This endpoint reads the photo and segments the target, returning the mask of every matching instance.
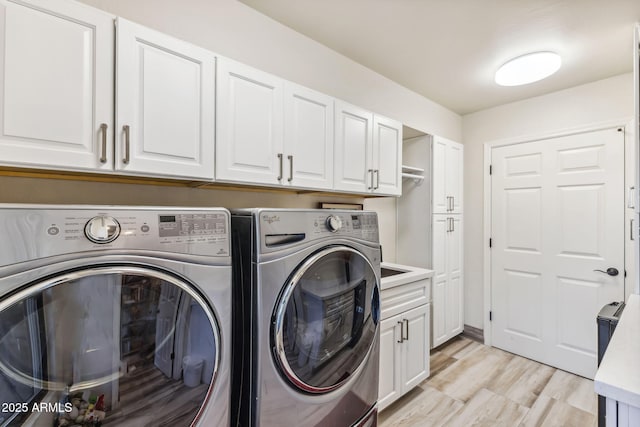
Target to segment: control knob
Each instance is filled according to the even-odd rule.
[[[87,222],[85,226],[85,234],[88,239],[94,243],[103,244],[109,243],[115,240],[120,235],[120,225],[115,218],[103,215],[94,217]]]
[[[331,215],[326,218],[325,224],[328,230],[332,232],[336,232],[342,228],[342,221],[339,216],[335,215]]]

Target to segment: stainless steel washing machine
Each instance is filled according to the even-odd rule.
[[[232,211],[234,279],[234,354],[243,364],[234,366],[234,378],[242,378],[232,386],[232,426],[377,426],[377,409],[379,346],[378,330],[379,316],[380,249],[376,213],[360,211],[290,210],[256,209]]]
[[[231,353],[231,268],[229,212],[223,209],[155,208],[87,206],[0,205],[0,359],[0,425],[69,426],[228,426]]]

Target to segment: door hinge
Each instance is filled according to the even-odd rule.
[[[489,174],[492,175],[492,165],[490,165],[489,168]]]
[[[490,311],[489,314],[489,321],[492,321],[492,311]]]
[[[492,248],[492,238],[490,238],[489,241],[489,248]]]

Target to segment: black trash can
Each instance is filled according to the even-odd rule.
[[[597,317],[598,339],[598,344],[597,348],[598,354],[598,367],[601,362],[610,340],[613,334],[625,305],[624,302],[612,302],[612,303],[605,305],[600,311]],[[602,396],[598,396],[598,427],[605,427],[606,423],[606,412],[605,397]]]

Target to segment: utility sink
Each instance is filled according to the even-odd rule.
[[[384,278],[394,276],[399,274],[403,274],[407,272],[406,270],[397,270],[395,269],[382,267],[381,270],[381,277]]]
[[[381,290],[424,279],[433,276],[434,271],[416,267],[384,262],[381,265]]]

